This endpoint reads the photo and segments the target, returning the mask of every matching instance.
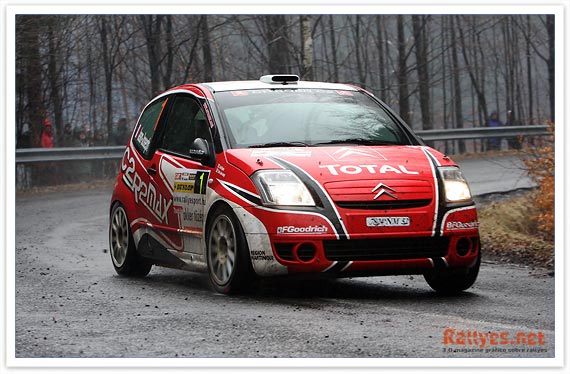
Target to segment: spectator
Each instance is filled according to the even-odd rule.
[[[89,137],[88,132],[87,125],[82,125],[75,133],[75,146],[78,147],[88,147],[90,146],[89,141]]]
[[[503,124],[499,119],[497,111],[493,111],[488,122],[488,126],[493,128],[503,126]],[[488,150],[500,150],[501,148],[501,138],[490,138],[488,142]]]
[[[125,118],[121,118],[118,123],[117,128],[113,134],[112,137],[112,143],[115,145],[125,145],[128,143],[130,136],[130,132],[128,128],[127,127],[127,121]]]
[[[513,136],[515,137],[511,137],[507,138],[507,142],[509,149],[513,149],[520,150],[522,147],[522,139],[521,137]],[[508,110],[507,113],[507,118],[505,126],[521,126],[521,122],[516,119],[512,110]]]
[[[102,132],[101,130],[95,130],[93,138],[92,145],[98,147],[107,145],[104,143],[106,143]]]
[[[53,131],[51,122],[47,119],[45,119],[44,122],[44,126],[42,130],[41,137],[41,147],[44,148],[52,148],[54,147],[53,138]]]
[[[56,171],[56,167],[55,163],[49,162],[42,164],[36,173],[39,176],[40,184],[43,183],[50,185],[58,184],[58,180]],[[53,131],[51,122],[45,118],[42,130],[40,142],[41,148],[54,148],[53,135]]]
[[[78,161],[75,167],[75,180],[78,182],[83,182],[88,180],[91,178],[92,166],[92,162],[89,160],[84,160],[82,161]],[[81,128],[77,129],[75,142],[77,147],[89,147],[90,144],[87,132],[87,126],[83,125]]]
[[[58,145],[62,147],[72,147],[76,144],[75,143],[71,124],[67,123],[64,128],[64,131],[58,142]]]
[[[24,123],[24,124],[20,133],[17,139],[17,148],[32,148],[30,126],[28,123]]]

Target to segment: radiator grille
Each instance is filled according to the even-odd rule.
[[[396,260],[441,257],[447,255],[449,243],[449,238],[445,237],[415,237],[413,238],[395,238],[373,239],[345,240],[328,240],[323,242],[325,255],[328,260],[335,261],[361,261],[384,260]]]
[[[427,206],[431,203],[431,199],[422,199],[418,200],[409,200],[381,201],[340,201],[336,203],[339,207],[347,209],[374,210],[382,210],[405,209],[409,209]]]

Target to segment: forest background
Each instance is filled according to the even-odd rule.
[[[54,124],[56,140],[66,124],[104,134],[106,140],[123,117],[132,128],[141,109],[153,96],[170,87],[187,82],[256,79],[265,74],[290,73],[307,80],[351,83],[364,87],[397,111],[402,118],[415,129],[486,127],[491,115],[495,111],[505,125],[535,125],[554,121],[555,63],[555,15],[371,15],[283,15],[148,15],[16,15],[16,147],[38,147],[45,118]],[[446,152],[463,153],[464,145],[460,142],[446,145]]]

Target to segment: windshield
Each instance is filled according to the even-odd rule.
[[[411,142],[400,127],[381,106],[363,93],[355,91],[345,91],[325,89],[263,89],[223,92],[216,93],[215,98],[226,120],[226,130],[229,134],[230,140],[234,148],[283,146],[310,146],[328,144],[345,144],[349,143],[373,145],[407,145]]]

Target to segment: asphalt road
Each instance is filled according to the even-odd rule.
[[[15,350],[17,358],[50,357],[333,357],[360,358],[403,357],[555,357],[554,279],[543,271],[484,262],[477,283],[466,293],[453,297],[442,297],[431,291],[421,276],[382,277],[316,281],[276,280],[264,281],[248,295],[227,297],[212,292],[204,275],[154,267],[145,279],[126,279],[115,275],[107,248],[107,219],[110,191],[106,189],[80,192],[54,193],[18,197],[16,201],[15,304]]]
[[[469,183],[473,194],[477,196],[493,193],[504,193],[519,189],[525,189],[535,187],[536,183],[531,180],[527,175],[522,162],[518,157],[487,157],[468,159],[457,161]]]

